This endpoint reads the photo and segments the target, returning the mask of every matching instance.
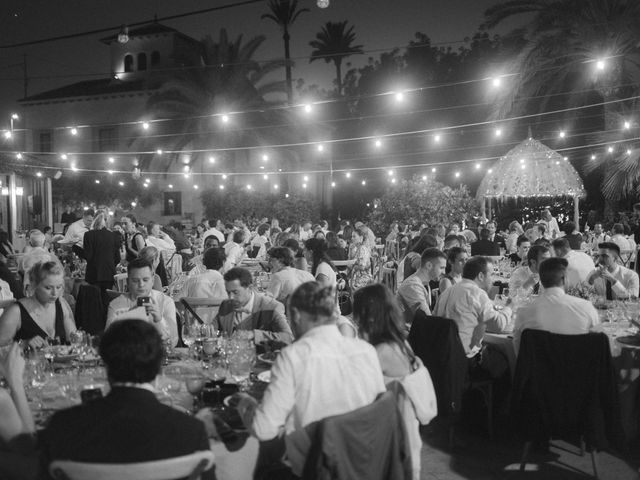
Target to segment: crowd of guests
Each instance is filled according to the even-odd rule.
[[[352,412],[376,439],[393,437],[398,422],[404,422],[408,443],[393,468],[404,469],[415,479],[420,478],[420,424],[431,420],[418,411],[435,410],[424,396],[411,399],[411,389],[392,387],[424,368],[405,338],[415,318],[444,317],[455,321],[470,375],[483,375],[509,383],[509,363],[503,352],[482,341],[486,332],[513,331],[516,352],[523,329],[530,328],[575,335],[598,329],[599,319],[591,302],[566,293],[566,289],[588,287],[606,299],[638,297],[638,274],[624,265],[623,252],[635,249],[615,225],[607,236],[597,224],[592,233],[580,234],[569,221],[561,229],[547,210],[542,212],[540,222],[523,227],[512,221],[506,234],[500,235],[495,222],[485,222],[477,229],[463,229],[458,225],[426,227],[413,233],[394,222],[385,240],[384,259],[396,268],[397,285],[377,284],[372,263],[377,254],[375,234],[365,224],[344,222],[333,232],[327,222],[295,224],[283,229],[276,220],[261,219],[252,230],[243,222],[202,221],[191,237],[174,235],[181,229],[150,222],[144,229],[130,214],[111,225],[108,213],[85,211],[82,219],[73,221],[58,242],[86,260],[86,281],[105,292],[113,287],[118,265],[125,265],[127,290],[108,302],[99,353],[105,365],[111,389],[107,397],[55,414],[47,427],[38,434],[38,443],[17,440],[34,437],[35,427],[22,384],[24,364],[17,342],[37,350],[57,339],[70,342],[77,329],[72,309],[64,298],[65,268],[44,245],[40,234],[31,231],[33,263],[26,264],[23,298],[9,297],[0,321],[0,373],[9,389],[0,389],[0,438],[8,450],[29,460],[39,457],[40,473],[46,479],[51,461],[62,458],[102,463],[124,463],[170,458],[211,448],[209,440],[220,441],[219,423],[210,415],[201,413],[194,418],[158,403],[152,385],[161,368],[164,350],[181,342],[174,301],[182,297],[221,299],[220,307],[202,317],[222,334],[233,335],[240,330],[258,346],[273,340],[286,345],[274,363],[269,386],[260,402],[246,394],[237,394],[233,402],[249,432],[261,441],[284,436],[288,472],[301,478],[314,443],[307,427],[323,419]],[[501,304],[493,297],[502,287],[493,273],[497,261],[510,261],[514,267],[508,282],[510,296],[529,295],[534,299],[519,310],[514,326],[511,299]],[[353,312],[350,318],[341,315],[336,294],[340,272],[332,262],[353,259],[348,276]],[[167,296],[161,267],[175,254],[189,274],[174,298]],[[242,264],[249,257],[271,273],[268,285],[258,292],[253,274]],[[386,410],[381,400],[389,388],[401,409],[399,419]]]

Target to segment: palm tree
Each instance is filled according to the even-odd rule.
[[[493,119],[499,119],[511,114],[535,110],[544,111],[561,92],[575,92],[560,98],[567,98],[566,108],[592,102],[595,94],[603,103],[603,119],[604,131],[611,133],[621,128],[617,123],[622,111],[629,106],[623,100],[640,93],[640,50],[638,46],[640,35],[640,3],[636,0],[508,0],[491,7],[485,13],[485,28],[492,28],[511,18],[524,14],[530,15],[532,19],[524,28],[513,33],[525,42],[521,52],[506,70],[517,74],[509,77],[510,87],[505,89],[494,104]],[[605,177],[610,176],[613,163],[609,163],[605,170]],[[622,189],[606,188],[609,193]]]
[[[285,67],[286,77],[287,99],[290,105],[293,99],[292,78],[291,68],[292,64],[290,57],[290,39],[289,28],[302,13],[311,11],[307,8],[298,9],[298,0],[270,0],[269,5],[270,13],[262,14],[261,19],[270,19],[278,25],[282,29],[285,54]]]
[[[341,68],[342,60],[351,55],[364,53],[362,49],[362,45],[353,45],[355,38],[354,27],[347,28],[348,21],[340,22],[327,22],[320,32],[316,34],[316,39],[309,42],[309,45],[314,49],[311,54],[310,62],[320,59],[324,59],[326,63],[333,61],[336,68],[337,92],[339,97],[342,93],[342,77]]]

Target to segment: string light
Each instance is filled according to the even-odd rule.
[[[317,147],[317,149],[319,152],[323,152],[324,150],[324,146],[321,144],[320,143]]]
[[[366,181],[364,180],[363,179],[361,183],[364,187],[366,185]]]
[[[42,172],[36,172],[36,176],[38,177],[42,177]]]
[[[308,182],[309,178],[309,177],[305,175],[303,178],[304,183],[305,182]]]
[[[273,187],[276,191],[277,190],[279,189],[279,185],[278,184],[274,184]]]
[[[124,187],[125,185],[126,184],[122,181],[120,181],[118,182],[119,186]]]
[[[605,69],[606,65],[606,63],[604,59],[600,59],[596,61],[596,66],[597,70],[602,71]]]
[[[434,137],[434,139],[435,143],[439,143],[441,139],[441,135],[440,134],[436,134]]]
[[[214,156],[210,156],[209,159],[209,163],[214,164],[216,160]]]
[[[67,160],[68,156],[67,155],[63,153],[63,154],[60,155],[60,158],[63,160]]]
[[[194,184],[193,187],[196,191],[199,187],[197,184]]]
[[[108,174],[111,175],[115,174],[114,173],[114,171],[112,170],[108,170]]]
[[[629,130],[631,127],[631,123],[629,121],[625,121],[624,124],[624,129],[625,129]]]
[[[262,161],[265,162],[269,160],[269,156],[265,154],[263,154],[262,157]]]
[[[611,146],[609,146],[607,150],[609,152],[607,153],[612,153],[614,152],[614,148]]]
[[[228,123],[229,121],[229,116],[227,114],[223,114],[221,117],[222,122],[224,123]]]
[[[100,180],[98,179],[96,179],[95,182],[96,184],[100,184]]]
[[[559,138],[563,139],[564,138],[566,137],[566,132],[562,130],[562,131],[559,132]]]
[[[331,182],[331,187],[334,188],[336,187],[336,182]]]
[[[303,106],[305,113],[311,113],[312,111],[312,106],[310,104],[306,104]]]
[[[500,137],[502,133],[502,130],[500,128],[496,128],[495,131],[495,135],[496,137]]]
[[[305,183],[303,183],[302,186],[303,189],[306,189],[307,188],[307,184]]]
[[[492,169],[488,169],[488,173],[490,174],[494,171]]]
[[[148,188],[149,186],[149,184],[145,183],[143,185],[144,188]]]
[[[433,167],[431,170],[432,173],[435,173],[436,171],[436,167]]]
[[[380,148],[382,145],[382,141],[380,139],[376,139],[374,143],[376,148]]]
[[[422,178],[423,181],[426,181],[427,179],[427,175],[423,175]]]
[[[71,167],[70,167],[73,172],[76,172],[78,170],[75,164],[72,164]]]
[[[21,153],[17,153],[16,156],[17,159],[20,160],[24,157],[23,156]]]
[[[481,164],[480,163],[476,163],[475,168],[477,170],[479,170],[481,168]]]
[[[156,152],[158,155],[162,155],[163,154],[163,150],[161,149],[157,149]]]
[[[395,100],[398,102],[403,102],[405,98],[403,92],[397,92],[395,95]]]
[[[4,130],[4,135],[5,139],[11,139],[12,137],[12,132],[8,130],[6,130],[5,132]]]
[[[396,178],[392,178],[391,181],[392,184],[395,184],[396,182]]]
[[[458,171],[455,172],[455,177],[458,178],[460,177],[460,172]]]
[[[78,132],[77,128],[73,127],[72,127],[70,131],[71,134],[75,136],[76,134],[77,136]]]
[[[252,186],[251,184],[247,184],[246,187],[247,190],[252,190]]]
[[[116,160],[112,157],[109,157],[108,159],[109,163],[113,164],[115,161]]]
[[[492,80],[492,86],[496,88],[501,86],[502,82],[502,79],[499,77],[494,77]]]
[[[264,180],[268,180],[268,175],[266,174],[264,174],[263,177]]]
[[[171,189],[173,189],[173,184],[168,184],[168,188]]]
[[[592,159],[590,160],[596,160],[596,155],[594,154],[592,154],[590,158]]]
[[[224,188],[224,185],[220,184],[222,185],[219,185],[219,189],[222,190],[224,190],[225,186]]]
[[[142,127],[144,130],[148,130],[150,126],[148,122],[144,122],[142,123]]]
[[[627,155],[631,155],[632,154],[632,150],[631,149],[627,149],[626,152]]]
[[[394,175],[394,171],[392,170],[388,170],[387,172],[388,176],[392,176]]]
[[[222,177],[223,180],[226,180],[227,179],[227,175],[225,174],[223,174]]]
[[[346,172],[345,176],[347,177],[345,178],[351,178],[351,174],[350,172]]]

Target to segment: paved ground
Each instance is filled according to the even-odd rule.
[[[505,426],[497,426],[494,440],[489,440],[488,435],[480,428],[459,431],[459,438],[464,445],[453,449],[449,448],[445,432],[438,428],[430,428],[423,432],[423,445],[421,480],[457,480],[461,479],[488,480],[519,480],[563,480],[584,479],[593,474],[590,454],[586,453],[582,458],[576,446],[560,441],[552,441],[551,453],[543,456],[532,454],[532,464],[527,464],[527,472],[519,473],[519,463],[523,445],[509,434]],[[598,455],[600,480],[640,480],[640,440],[628,446],[627,452],[614,454],[602,451]]]

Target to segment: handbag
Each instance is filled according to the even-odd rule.
[[[427,369],[419,358],[415,356],[415,370],[411,373],[405,376],[400,382],[411,402],[414,408],[418,421],[423,425],[428,424],[431,420],[437,416],[437,400],[435,390],[429,373]]]

